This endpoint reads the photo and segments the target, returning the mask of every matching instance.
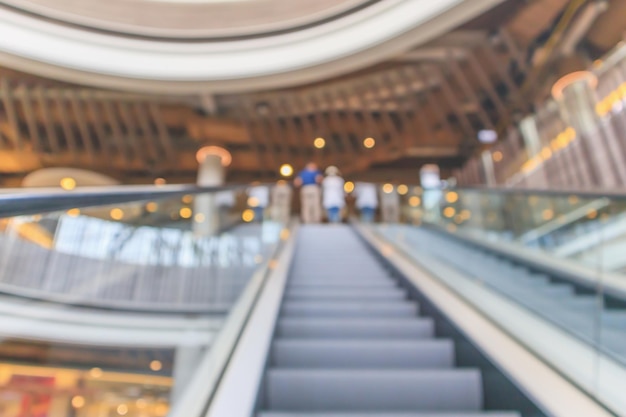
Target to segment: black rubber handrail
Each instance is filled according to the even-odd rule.
[[[160,200],[166,198],[217,192],[227,190],[235,190],[246,186],[244,185],[236,185],[205,187],[200,187],[193,185],[165,185],[161,186],[152,185],[148,186],[124,186],[102,187],[83,187],[68,191],[56,189],[42,188],[7,189],[0,191],[0,217],[8,217],[47,213],[75,208],[82,208],[154,200]]]

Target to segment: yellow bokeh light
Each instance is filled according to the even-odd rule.
[[[179,214],[181,218],[186,219],[187,219],[191,218],[192,214],[192,210],[188,207],[184,207],[179,210]]]
[[[546,160],[552,157],[552,150],[548,147],[544,147],[541,151],[541,153],[540,154],[543,159]]]
[[[354,192],[355,185],[353,182],[349,181],[344,184],[344,191],[347,193],[351,193],[353,190]]]
[[[110,211],[110,217],[115,220],[121,220],[124,216],[124,212],[119,208],[115,208]]]
[[[167,404],[159,403],[155,408],[155,414],[160,417],[166,416],[169,411],[169,407]]]
[[[375,139],[369,137],[365,139],[364,139],[363,143],[364,147],[370,149],[374,147],[375,145]]]
[[[578,203],[579,201],[578,197],[574,195],[573,195],[568,198],[568,200],[569,204],[574,205]]]
[[[245,222],[252,222],[250,221],[254,220],[254,211],[250,209],[247,209],[243,211],[242,216],[242,220]]]
[[[148,405],[146,400],[142,398],[138,398],[140,399],[137,399],[135,404],[138,409],[143,409],[147,407],[147,405]]]
[[[204,214],[200,213],[198,213],[194,216],[194,220],[198,223],[203,223],[205,220],[205,218]]]
[[[73,178],[69,177],[65,177],[60,180],[60,184],[61,188],[68,191],[73,190],[76,186],[76,182]]]
[[[161,361],[157,360],[154,360],[150,362],[150,369],[153,371],[159,371],[162,369],[162,365]]]
[[[294,171],[292,166],[289,164],[283,164],[280,168],[280,174],[285,177],[288,177],[292,175]]]
[[[158,209],[158,204],[155,202],[150,202],[146,204],[146,209],[148,212],[153,213],[157,211]]]
[[[456,210],[452,207],[446,207],[443,211],[444,216],[448,218],[451,218],[455,216],[456,212]]]
[[[450,192],[446,194],[446,201],[449,203],[454,203],[458,201],[458,193],[454,192]]]
[[[120,415],[126,415],[128,412],[128,406],[124,404],[120,404],[117,408],[117,413]]]
[[[318,149],[321,149],[325,147],[326,142],[324,138],[319,137],[314,140],[314,147]]]
[[[165,179],[163,178],[157,178],[154,180],[154,184],[158,186],[161,185],[165,185],[167,183]]]
[[[382,190],[383,188],[383,192],[389,194],[393,192],[394,191],[394,187],[392,184],[386,183],[388,184],[384,184]]]
[[[280,236],[281,240],[287,240],[289,238],[290,234],[290,233],[289,229],[282,229],[280,233]]]
[[[67,211],[67,215],[71,217],[76,217],[80,215],[80,209],[76,208],[74,208]]]
[[[460,216],[464,219],[462,220],[469,220],[471,217],[471,212],[469,210],[465,209],[460,212]]]
[[[593,209],[592,209],[587,212],[587,218],[592,219],[593,219],[597,218],[598,214],[597,210]]]
[[[253,207],[258,207],[259,205],[259,199],[256,197],[249,197],[247,201],[248,206]]]
[[[503,153],[500,151],[495,151],[492,156],[494,161],[497,162],[498,162],[502,161],[503,157]]]
[[[407,185],[402,184],[398,186],[397,189],[398,194],[402,195],[406,195],[408,193],[409,189]]]
[[[549,220],[553,219],[554,215],[554,211],[550,209],[547,209],[542,212],[542,218],[545,220]]]
[[[96,378],[100,378],[103,374],[103,372],[101,368],[95,367],[91,369],[89,373],[91,377]]]
[[[412,196],[409,200],[409,205],[412,207],[418,207],[421,203],[421,201],[420,197],[416,196]]]
[[[183,199],[181,199],[184,204],[190,204],[193,200],[193,196],[191,195],[186,195],[181,198]]]
[[[82,408],[85,404],[85,398],[79,395],[77,395],[73,397],[71,401],[72,407],[77,408]]]

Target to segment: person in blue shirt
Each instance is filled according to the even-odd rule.
[[[301,215],[303,223],[317,223],[321,222],[322,216],[320,184],[324,177],[314,162],[309,162],[294,180],[294,185],[301,188]]]

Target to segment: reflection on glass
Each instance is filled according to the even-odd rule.
[[[411,256],[432,258],[463,273],[465,277],[509,303],[513,304],[555,329],[560,338],[558,342],[543,341],[544,351],[538,352],[550,361],[562,361],[555,366],[612,409],[626,413],[626,400],[620,389],[626,376],[626,197],[595,194],[551,193],[547,191],[446,189],[421,189],[414,187],[404,200],[403,221],[412,226],[387,224],[376,229],[391,242],[400,244]],[[528,341],[528,332],[522,343],[540,347]],[[470,302],[480,305],[485,300],[475,299]],[[525,331],[518,326],[512,332]]]

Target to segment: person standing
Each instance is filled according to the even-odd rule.
[[[271,216],[273,220],[284,224],[288,223],[291,213],[292,191],[290,186],[285,180],[281,180],[272,188],[271,195]]]
[[[317,166],[314,162],[309,162],[294,180],[294,185],[301,188],[301,215],[303,223],[317,223],[321,222],[322,213],[321,212],[321,194],[319,185],[322,181],[323,177]]]
[[[389,185],[387,187],[383,187],[381,191],[380,197],[381,207],[381,214],[382,222],[387,223],[398,223],[400,215],[400,199],[395,186]]]
[[[360,213],[362,222],[367,223],[373,222],[378,204],[377,189],[375,184],[369,183],[359,182],[355,184],[354,194],[356,198],[355,204]]]
[[[341,211],[345,206],[345,194],[344,187],[345,181],[340,175],[338,168],[334,166],[329,166],[325,172],[326,176],[322,182],[322,192],[323,206],[327,212],[328,221],[331,223],[337,223],[341,222]]]

